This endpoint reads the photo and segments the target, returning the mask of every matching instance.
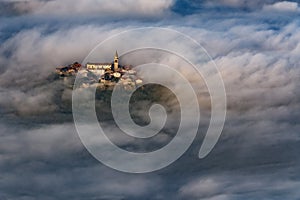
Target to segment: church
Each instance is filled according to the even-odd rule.
[[[87,62],[85,69],[81,68],[81,64],[77,63],[77,62],[72,65],[65,67],[60,67],[56,69],[56,73],[62,77],[67,76],[76,75],[77,72],[82,75],[79,77],[85,77],[83,80],[82,87],[89,87],[89,85],[97,84],[97,87],[104,89],[112,89],[117,83],[121,83],[118,85],[123,87],[127,90],[132,90],[138,86],[143,84],[142,79],[137,76],[137,72],[133,69],[131,65],[127,65],[125,66],[119,65],[119,58],[116,50],[114,57],[113,62],[109,63]]]
[[[89,63],[89,61],[86,65],[86,69],[93,72],[97,74],[100,74],[102,75],[106,72],[104,71],[108,71],[112,70],[113,72],[117,72],[119,69],[118,54],[116,50],[113,63]]]

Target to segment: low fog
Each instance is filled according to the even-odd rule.
[[[0,199],[26,200],[45,199],[235,199],[298,199],[300,182],[300,160],[298,155],[300,150],[300,89],[300,29],[298,16],[300,11],[299,1],[277,1],[273,0],[253,1],[216,0],[212,1],[167,0],[154,2],[144,0],[134,1],[101,1],[93,0],[83,1],[33,0],[31,1],[0,1],[0,138]],[[180,70],[195,86],[201,112],[201,119],[198,133],[194,142],[185,154],[171,165],[159,171],[143,174],[126,174],[109,168],[97,161],[85,148],[79,138],[74,125],[71,107],[72,99],[72,87],[67,86],[64,79],[55,77],[55,68],[77,61],[81,63],[95,47],[109,37],[120,32],[141,27],[161,27],[173,29],[193,38],[205,48],[216,64],[224,82],[227,98],[227,113],[225,125],[220,139],[211,153],[203,159],[198,159],[198,152],[209,124],[211,104],[208,91],[202,77],[195,74],[185,63],[166,53],[144,51],[140,54],[128,54],[120,55],[120,63],[136,65],[146,62],[155,62],[167,64]],[[173,95],[160,88],[164,95],[159,96],[159,101],[166,104],[169,115],[167,126],[158,136],[147,142],[120,135],[118,128],[111,120],[111,116],[101,119],[102,126],[111,133],[110,139],[122,147],[138,151],[153,150],[166,144],[171,140],[178,125],[178,105]],[[116,49],[121,49],[135,42],[145,43],[142,36],[131,41],[121,41],[99,53],[100,62],[111,62]],[[139,123],[147,122],[147,112],[152,100],[141,100],[137,98],[132,107],[133,116],[143,119]],[[100,101],[98,106],[104,110],[110,106]],[[160,94],[157,90],[152,95],[156,98]],[[168,42],[177,45],[176,39]],[[147,42],[155,42],[157,36]],[[157,72],[157,76],[165,77]],[[194,55],[192,50],[188,55]]]

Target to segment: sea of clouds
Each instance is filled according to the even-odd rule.
[[[300,23],[299,19],[300,5],[298,1],[254,0],[214,0],[210,1],[172,0],[149,1],[145,0],[119,0],[115,1],[103,0],[50,0],[32,0],[30,1],[0,1],[0,161],[0,199],[32,200],[41,199],[167,199],[298,199],[300,182],[300,160],[298,155],[300,151],[300,67]],[[92,49],[107,37],[129,29],[149,26],[170,28],[181,32],[197,40],[208,52],[216,63],[224,81],[227,97],[227,118],[221,138],[211,153],[205,158],[201,160],[196,157],[208,124],[210,104],[205,85],[199,95],[199,101],[204,113],[196,140],[188,151],[172,165],[162,170],[146,174],[125,174],[106,167],[93,158],[83,146],[76,132],[70,108],[72,89],[64,86],[60,80],[53,79],[51,75],[57,66],[69,64],[75,61],[82,62]],[[138,141],[117,136],[114,140],[121,145]],[[116,132],[118,128],[107,121],[102,124],[111,132]],[[112,47],[107,54],[106,60],[110,60],[116,48]],[[158,141],[169,141],[169,134],[163,134]],[[167,62],[173,65],[177,62],[171,57]],[[131,41],[125,41],[118,46],[129,45]]]

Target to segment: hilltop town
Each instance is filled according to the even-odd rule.
[[[81,79],[80,82],[80,87],[88,87],[95,86],[102,89],[112,89],[116,84],[120,85],[124,87],[124,89],[129,90],[133,89],[137,87],[143,83],[142,79],[138,77],[137,72],[130,66],[123,66],[119,64],[119,56],[116,50],[114,57],[113,62],[101,63],[95,63],[87,62],[85,66],[83,66],[77,62],[69,65],[56,68],[56,73],[61,77],[73,77],[79,75]]]

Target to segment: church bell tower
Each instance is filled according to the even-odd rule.
[[[114,71],[117,71],[118,69],[118,54],[116,50],[114,58]]]

